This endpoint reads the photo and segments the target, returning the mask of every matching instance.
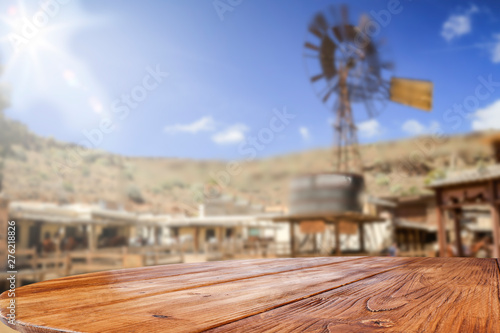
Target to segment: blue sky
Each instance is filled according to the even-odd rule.
[[[53,0],[43,9],[32,1],[6,0],[0,5],[1,55],[4,71],[1,81],[10,88],[11,105],[6,111],[8,116],[26,123],[35,133],[108,151],[133,156],[153,156],[213,159],[244,159],[241,145],[251,137],[258,137],[270,124],[277,110],[294,115],[283,129],[259,147],[257,158],[331,145],[333,138],[330,122],[332,115],[313,92],[303,58],[307,27],[314,14],[337,1],[265,0],[100,1]],[[398,4],[391,1],[352,1],[351,22],[357,23],[360,12],[368,13],[380,28],[374,39],[387,41],[383,55],[395,63],[394,76],[430,80],[434,83],[434,106],[431,114],[389,102],[379,117],[366,119],[363,106],[354,104],[361,143],[383,141],[436,132],[451,134],[500,127],[500,83],[500,34],[500,3],[491,1],[402,1]],[[386,22],[377,21],[377,13],[388,10],[391,5],[398,9]],[[126,105],[120,98],[134,93],[141,98],[139,102]],[[163,73],[155,80],[150,73],[155,71]],[[494,81],[485,87],[481,82]],[[144,82],[152,89],[144,90]],[[84,134],[93,135],[93,142]]]

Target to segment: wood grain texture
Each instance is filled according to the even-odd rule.
[[[363,257],[337,258],[305,258],[297,260],[292,259],[228,261],[199,264],[173,265],[112,271],[80,275],[64,278],[51,280],[25,286],[16,291],[17,298],[23,299],[23,306],[30,309],[35,307],[36,311],[48,313],[64,309],[69,310],[77,308],[100,306],[162,294],[199,287],[283,272],[290,272],[312,267],[319,267],[336,263],[360,259]],[[87,297],[90,290],[95,297]],[[58,305],[61,299],[64,299],[64,304]],[[3,294],[0,298],[0,308],[2,304]]]
[[[436,258],[426,258],[410,264],[325,293],[320,294],[271,311],[210,330],[210,332],[326,332],[495,332],[500,332],[500,300],[498,296],[499,271],[494,259]]]
[[[499,262],[493,259],[422,258],[327,257],[323,258],[279,259],[233,261],[161,266],[88,274],[43,282],[19,288],[17,292],[17,325],[13,328],[22,332],[194,332],[208,330],[215,332],[236,331],[266,331],[283,332],[294,331],[357,332],[361,331],[408,332],[432,331],[453,332],[500,332],[500,284]],[[8,301],[5,293],[0,296],[0,316],[5,323],[5,308]]]

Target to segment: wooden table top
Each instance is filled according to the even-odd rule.
[[[16,290],[16,323],[12,328],[22,332],[235,332],[422,332],[500,332],[500,262],[496,259],[444,258],[336,257],[312,258],[245,260],[159,266],[94,273],[51,280],[21,287]],[[0,297],[0,317],[5,324],[9,297],[6,291]]]

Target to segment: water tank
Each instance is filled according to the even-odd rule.
[[[296,215],[323,214],[345,212],[349,211],[354,212],[362,212],[362,208],[361,195],[364,189],[364,179],[362,175],[351,173],[317,173],[298,176],[291,181],[290,192],[290,215]]]

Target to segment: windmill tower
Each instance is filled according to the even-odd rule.
[[[375,117],[383,108],[388,100],[428,111],[432,109],[432,93],[433,87],[432,82],[391,77],[390,73],[394,67],[392,62],[384,60],[381,50],[382,43],[375,41],[371,35],[375,23],[365,14],[360,16],[357,27],[350,23],[348,7],[343,4],[340,8],[332,7],[322,13],[317,14],[309,25],[307,39],[304,45],[304,56],[310,79],[316,93],[321,100],[334,114],[334,131],[335,145],[334,168],[336,172],[362,171],[362,160],[358,149],[357,130],[353,114],[353,105],[362,104],[369,119]]]

